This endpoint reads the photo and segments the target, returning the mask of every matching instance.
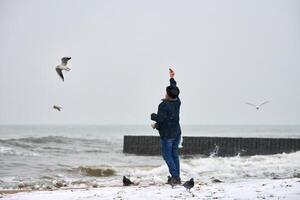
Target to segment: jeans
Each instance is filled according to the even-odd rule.
[[[162,138],[160,139],[162,154],[163,158],[165,161],[169,169],[169,171],[172,177],[180,177],[180,168],[179,157],[178,146],[180,142],[180,135],[175,138]]]

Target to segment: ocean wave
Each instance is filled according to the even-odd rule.
[[[61,136],[47,136],[43,137],[29,137],[14,139],[0,139],[0,143],[5,144],[7,143],[10,144],[18,146],[29,147],[32,145],[30,144],[45,144],[49,143],[62,144],[67,144],[67,143],[71,144],[75,142],[86,144],[100,144],[98,145],[105,144],[109,144],[111,145],[116,143],[120,143],[121,142],[117,140],[105,139],[94,139],[80,138],[76,138]]]
[[[5,140],[7,141],[3,140],[0,140],[0,143],[12,146],[17,147],[28,149],[34,148],[35,147],[31,144],[25,143],[21,141],[15,141]]]
[[[36,157],[40,156],[39,154],[34,152],[30,152],[26,151],[26,152],[16,150],[12,148],[4,146],[0,146],[0,154],[7,155],[25,156],[32,157]]]
[[[109,167],[80,167],[78,168],[80,172],[80,173],[87,176],[102,177],[107,177],[112,176],[116,174],[116,171],[113,169]]]
[[[183,179],[187,179],[191,177],[206,182],[210,182],[212,179],[217,178],[221,180],[230,181],[237,179],[254,178],[268,178],[272,179],[291,178],[300,176],[300,151],[287,154],[285,153],[273,155],[264,155],[245,157],[235,156],[237,157],[217,157],[195,158],[181,160],[181,175]],[[143,167],[145,168],[135,167],[129,168],[122,170],[122,174],[129,175],[136,177],[141,177],[142,181],[148,184],[149,182],[162,183],[166,182],[166,177],[169,173],[167,167],[164,163],[163,165],[151,168]]]
[[[107,151],[100,149],[93,149],[89,150],[83,150],[79,152],[93,153],[108,153],[109,152],[107,149]]]
[[[234,157],[213,157],[181,159],[181,177],[183,181],[193,177],[196,181],[204,183],[213,183],[214,180],[220,180],[224,182],[233,182],[237,180],[254,179],[287,179],[300,177],[300,151],[294,153],[243,157],[238,156]],[[130,179],[142,186],[165,184],[167,175],[169,174],[167,167],[162,160],[162,165],[150,166],[145,163],[145,165],[129,166],[128,165],[116,166],[103,165],[99,166],[85,166],[73,167],[70,165],[63,165],[59,164],[60,169],[56,168],[47,175],[47,174],[34,180],[35,184],[40,181],[44,184],[52,183],[54,180],[63,181],[68,185],[65,187],[85,187],[90,186],[94,187],[95,185],[102,186],[122,186],[122,177],[123,175],[131,177]],[[6,182],[1,185],[6,185],[9,183]],[[55,188],[57,184],[52,184]]]
[[[14,140],[17,140],[25,142],[35,143],[39,144],[52,143],[61,143],[63,144],[68,142],[72,139],[66,137],[60,136],[47,136],[45,137],[31,137],[16,139]]]
[[[31,147],[33,147],[34,144],[38,144],[53,143],[61,143],[63,144],[68,142],[69,140],[70,142],[70,138],[59,136],[48,136],[44,137],[30,137],[14,139],[4,139],[0,140],[0,143],[4,144],[8,144],[12,145],[26,148]]]
[[[0,140],[0,146],[5,146],[11,149],[10,151],[6,150],[5,153],[8,154],[18,154],[15,149],[22,152],[34,152],[42,154],[46,154],[50,155],[55,153],[72,154],[76,153],[85,154],[111,153],[109,152],[115,151],[122,152],[122,144],[118,141],[111,140],[105,139],[94,139],[76,138],[72,138],[60,136],[47,136],[45,137],[30,137],[15,139],[10,139]],[[4,148],[2,151],[4,152]]]

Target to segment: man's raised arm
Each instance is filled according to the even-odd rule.
[[[176,83],[177,84],[174,78],[170,78],[170,86],[175,87],[176,87]]]
[[[170,82],[170,86],[176,87],[176,83],[177,84],[174,78],[175,74],[175,72],[170,68],[169,68]]]

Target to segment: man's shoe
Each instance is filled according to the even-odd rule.
[[[177,185],[180,185],[181,183],[181,178],[179,177],[174,177],[175,180]]]
[[[181,179],[178,177],[172,177],[170,181],[170,184],[172,187],[176,185],[181,185]]]
[[[177,185],[177,180],[173,177],[172,176],[170,183],[170,184],[172,187],[172,188]]]

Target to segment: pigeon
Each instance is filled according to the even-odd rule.
[[[61,58],[61,64],[57,66],[56,65],[56,70],[57,74],[61,77],[62,81],[64,81],[64,77],[62,72],[63,70],[70,71],[70,69],[71,68],[67,67],[68,61],[72,58],[70,57],[65,57]]]
[[[190,189],[194,187],[194,180],[192,177],[190,180],[185,182],[183,185],[186,189],[187,190],[190,192]]]
[[[165,184],[171,184],[171,176],[168,176],[167,179],[167,183]]]
[[[224,182],[218,179],[213,177],[212,180],[213,183],[219,183]]]
[[[266,101],[262,103],[257,105],[250,103],[246,102],[246,104],[252,106],[256,108],[256,110],[259,110],[262,105],[269,103],[269,101]]]
[[[59,111],[61,111],[62,107],[60,106],[55,105],[54,104],[53,109],[55,109]]]
[[[123,177],[123,186],[129,186],[135,183],[131,182],[132,181],[124,176]]]

